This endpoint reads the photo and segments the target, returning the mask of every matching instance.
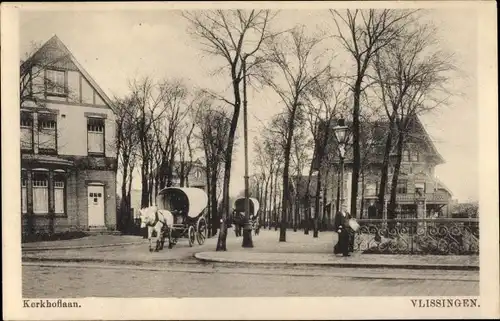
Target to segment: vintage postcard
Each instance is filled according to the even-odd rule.
[[[2,229],[4,320],[199,319],[391,319],[499,318],[499,279],[496,9],[493,1],[295,2],[2,3]]]

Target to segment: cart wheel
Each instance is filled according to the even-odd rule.
[[[188,229],[188,238],[189,246],[192,247],[195,241],[195,230],[194,226],[190,225]]]
[[[207,238],[208,228],[206,220],[204,216],[202,216],[198,219],[196,229],[196,236],[198,244],[201,245],[204,243],[206,238]]]

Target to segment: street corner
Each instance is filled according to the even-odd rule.
[[[255,264],[282,265],[327,266],[335,266],[339,267],[346,266],[352,266],[356,265],[356,262],[350,262],[349,259],[353,257],[355,258],[359,255],[354,255],[349,258],[327,253],[279,253],[275,252],[269,253],[236,251],[232,252],[228,251],[213,251],[209,252],[198,252],[193,256],[200,261],[222,263],[238,263]]]

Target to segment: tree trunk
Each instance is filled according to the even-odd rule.
[[[274,189],[273,191],[274,185],[275,187],[273,173],[271,173],[270,178],[270,188],[269,201],[269,205],[268,212],[269,210],[268,217],[268,227],[270,231],[273,221],[273,195]]]
[[[223,198],[222,202],[223,206],[222,215],[222,221],[216,249],[216,251],[227,251],[226,245],[227,231],[226,221],[229,213],[229,194],[232,157],[235,133],[239,117],[240,109],[241,105],[240,90],[239,86],[240,82],[236,77],[235,65],[232,66],[233,92],[235,98],[234,111],[229,132],[226,152],[225,155],[225,161],[223,189]]]
[[[321,206],[320,202],[321,202],[320,198],[322,197],[321,192],[321,170],[318,171],[316,187],[315,210],[314,222],[313,231],[313,237],[316,238],[318,237],[318,220],[321,213]]]
[[[126,211],[128,208],[126,200],[127,190],[128,163],[127,165],[124,160],[124,162],[122,174],[121,193],[122,197],[120,203],[120,219],[118,223],[119,225],[119,230],[123,232],[126,228],[126,222],[130,221],[129,220],[128,215],[130,214],[130,210]]]
[[[304,234],[307,235],[309,234],[309,225],[311,216],[310,209],[310,197],[309,188],[311,183],[312,175],[312,163],[311,165],[308,176],[308,180],[305,193],[305,204],[306,204],[304,221]]]
[[[286,242],[286,218],[288,210],[289,183],[289,168],[291,147],[294,125],[294,120],[295,110],[289,119],[287,140],[284,152],[285,153],[285,157],[283,173],[283,187],[281,209],[281,216],[280,233],[279,242]]]
[[[267,208],[268,192],[269,180],[269,176],[266,180],[264,192],[264,199],[263,206],[264,204],[263,211],[264,215],[263,216],[263,221],[264,227],[265,227],[267,215]]]
[[[351,193],[351,202],[350,213],[353,218],[355,218],[357,213],[357,204],[358,188],[360,167],[361,163],[360,146],[360,123],[359,125],[360,109],[361,79],[358,78],[355,84],[354,91],[353,118],[353,126],[352,130],[353,134],[353,168],[352,172]]]
[[[180,187],[185,187],[185,161],[183,160],[184,156],[182,153],[182,157],[180,163],[180,171],[179,175],[180,179]]]
[[[212,190],[211,197],[211,212],[212,216],[211,219],[212,231],[212,235],[216,235],[217,233],[217,229],[219,225],[219,220],[217,198],[217,174],[216,170],[212,169],[211,172],[211,192]]]
[[[365,171],[363,170],[361,174],[361,178],[362,182],[361,187],[361,194],[360,211],[360,217],[358,218],[362,219],[363,217],[364,208],[365,196],[364,197],[365,189]]]
[[[141,191],[141,208],[145,208],[149,206],[149,200],[148,179],[148,171],[147,164],[143,163],[141,167],[141,186],[142,190]]]
[[[278,172],[276,172],[275,179],[275,183],[273,207],[273,218],[274,228],[276,232],[278,227],[278,222],[277,217],[278,219],[277,210],[277,201],[276,201],[278,190],[277,182],[278,178]]]
[[[397,146],[396,144],[397,150],[397,154],[396,163],[394,167],[394,172],[392,178],[390,200],[388,211],[388,219],[396,219],[396,204],[397,186],[402,159],[403,150],[404,144],[404,135],[402,131],[403,130],[399,130],[398,137]]]
[[[387,188],[388,174],[389,162],[390,158],[390,154],[392,147],[393,127],[391,124],[388,132],[385,145],[384,155],[381,172],[380,184],[378,194],[378,202],[377,206],[378,212],[378,217],[382,219],[385,203],[385,196]]]

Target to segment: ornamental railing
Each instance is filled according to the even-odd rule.
[[[391,220],[371,219],[359,219],[360,229],[354,235],[353,249],[362,253],[397,254],[423,254],[446,255],[464,255],[479,254],[479,220],[475,218],[453,219],[435,218],[437,219],[395,219]]]

